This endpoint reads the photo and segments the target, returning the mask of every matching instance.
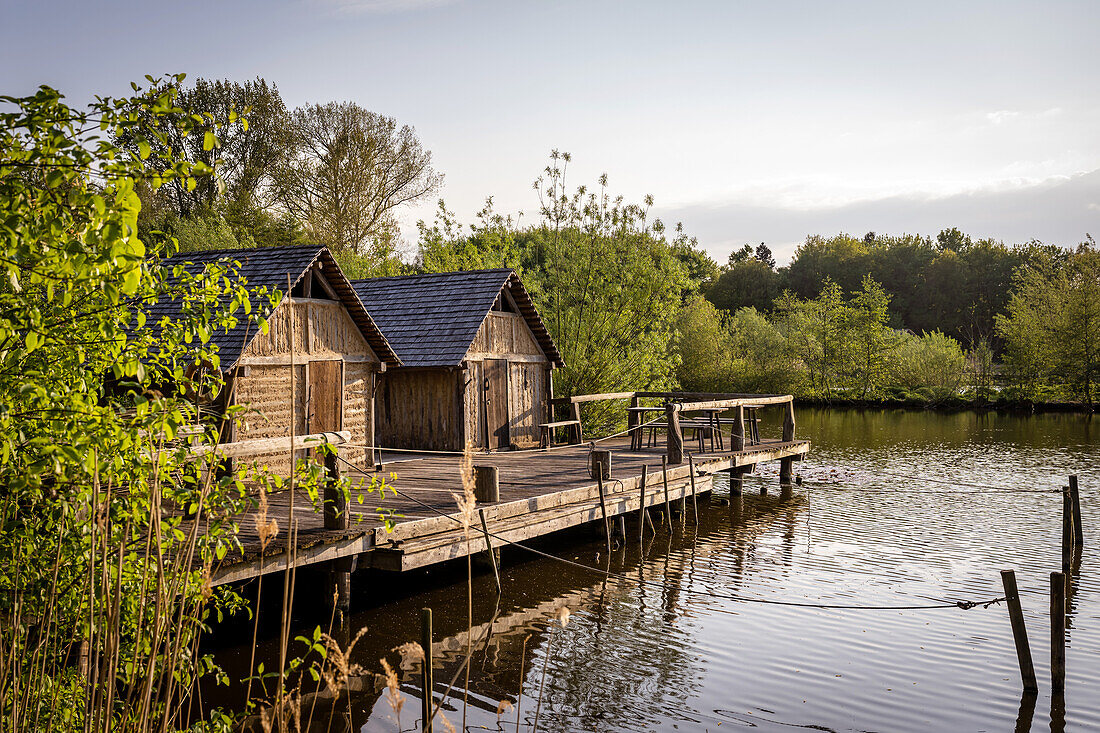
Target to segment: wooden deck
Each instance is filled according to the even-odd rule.
[[[453,495],[462,492],[458,455],[435,455],[418,458],[406,456],[387,456],[383,472],[348,472],[365,486],[373,476],[381,475],[402,494],[388,492],[382,501],[377,494],[364,493],[362,505],[354,492],[349,506],[352,516],[350,530],[324,530],[322,515],[305,495],[296,496],[294,510],[299,529],[295,565],[302,566],[357,556],[359,565],[403,572],[486,550],[479,523],[473,528],[468,542],[461,528]],[[588,471],[589,444],[554,449],[475,454],[474,464],[498,467],[501,501],[483,505],[490,533],[507,541],[518,542],[589,522],[602,521],[598,490]],[[666,447],[660,446],[631,451],[628,437],[601,442],[599,448],[612,450],[612,476],[605,486],[608,517],[636,513],[640,505],[642,466],[650,467],[645,494],[645,506],[664,505],[666,498],[660,463]],[[287,522],[290,493],[284,492],[270,496],[268,516],[279,524],[279,533],[262,555],[254,515],[240,517],[242,554],[228,555],[214,573],[214,584],[229,583],[287,569]],[[710,491],[713,472],[803,455],[810,449],[809,441],[766,441],[737,452],[725,451],[693,454],[697,493]],[[687,461],[668,470],[668,498],[673,502],[686,497],[690,502],[691,485]],[[398,513],[391,531],[387,531],[377,516],[377,507]]]

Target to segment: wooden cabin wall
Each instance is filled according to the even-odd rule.
[[[463,372],[463,405],[464,427],[464,443],[471,442],[475,447],[482,448],[486,445],[486,428],[484,416],[484,404],[482,387],[483,379],[482,361],[469,361],[466,368]]]
[[[509,362],[507,395],[509,420],[509,435],[512,445],[518,448],[533,448],[540,444],[539,425],[547,420],[548,410],[550,365],[522,315],[499,312],[491,312],[479,330],[467,354],[466,388],[464,392],[465,434],[479,447],[486,446],[486,430],[484,410],[484,380],[483,363],[485,359],[503,359]]]
[[[374,462],[366,446],[375,446],[374,413],[375,383],[376,371],[371,365],[357,362],[349,362],[344,364],[344,401],[343,428],[351,432],[351,446],[340,450],[340,455],[353,464],[363,467]]]
[[[267,334],[258,334],[242,355],[246,364],[249,357],[265,357],[289,355],[292,344],[294,353],[303,357],[333,356],[337,355],[357,357],[376,364],[380,361],[361,334],[348,312],[339,302],[310,299],[296,299],[292,304],[282,303],[269,318],[269,330]]]
[[[242,355],[235,391],[235,402],[250,408],[234,440],[290,436],[290,359],[293,352],[295,380],[295,435],[308,434],[310,406],[307,402],[310,361],[343,361],[343,380],[341,398],[342,429],[352,431],[352,446],[339,450],[342,457],[361,466],[370,458],[362,446],[374,444],[373,376],[382,365],[340,302],[297,298],[293,303],[283,302],[270,316],[268,334],[258,334]],[[291,465],[289,454],[262,456],[259,460],[280,475],[288,475]]]
[[[462,450],[464,446],[463,424],[461,415],[460,370],[438,368],[410,369],[399,368],[388,371],[381,376],[376,399],[378,445],[384,447],[425,450]]]
[[[548,387],[550,369],[548,364],[538,363],[512,362],[509,366],[509,425],[511,441],[517,448],[531,448],[539,446],[541,439],[539,425],[547,421]]]
[[[294,400],[291,400],[291,369],[290,365],[252,366],[240,369],[235,385],[235,403],[249,407],[236,431],[235,440],[240,441],[254,439],[289,436],[292,410],[295,417],[295,435],[305,434],[307,426],[306,381],[306,366],[302,364],[294,366]],[[248,461],[267,466],[278,475],[286,476],[290,474],[291,463],[289,452],[259,456]]]

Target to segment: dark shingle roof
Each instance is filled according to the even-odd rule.
[[[196,273],[208,265],[221,261],[236,261],[240,263],[238,272],[253,287],[264,286],[286,292],[289,278],[291,288],[296,285],[311,267],[319,261],[325,278],[337,294],[373,351],[388,365],[397,366],[401,364],[392,348],[359,299],[354,289],[326,247],[313,245],[201,251],[182,253],[162,261],[164,265],[170,267],[183,263],[189,272]],[[234,365],[256,334],[255,326],[242,319],[233,330],[217,332],[211,339],[218,345],[222,369],[227,369]],[[175,301],[163,300],[147,308],[148,322],[154,322],[165,316],[173,317],[179,313],[179,304]]]
[[[428,367],[457,366],[462,362],[479,329],[502,290],[507,287],[542,349],[552,364],[561,368],[564,364],[529,295],[514,271],[507,269],[495,269],[354,280],[353,285],[360,298],[400,358],[404,366]]]

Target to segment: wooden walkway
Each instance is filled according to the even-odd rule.
[[[486,545],[477,519],[468,541],[461,527],[453,494],[462,494],[458,455],[435,455],[417,458],[407,456],[387,462],[382,473],[348,471],[365,488],[373,476],[380,475],[400,493],[388,491],[381,501],[377,493],[354,492],[348,506],[352,516],[350,530],[324,530],[322,514],[305,495],[295,496],[295,521],[299,527],[295,563],[297,567],[357,556],[359,565],[401,572],[484,551]],[[554,449],[475,454],[474,464],[498,467],[501,502],[482,505],[491,534],[511,542],[518,542],[589,522],[602,521],[598,489],[588,470],[589,444]],[[665,446],[630,450],[630,440],[624,437],[600,443],[598,448],[612,450],[612,476],[605,486],[608,517],[637,513],[641,500],[641,472],[647,465],[649,476],[644,494],[646,506],[664,505],[666,497],[660,462]],[[288,568],[287,531],[290,492],[270,495],[267,517],[279,525],[279,533],[262,555],[254,512],[240,516],[240,539],[245,553],[229,554],[214,572],[214,584],[240,581]],[[810,449],[809,441],[766,441],[737,452],[724,451],[693,454],[697,493],[710,492],[713,472],[803,455]],[[668,500],[690,499],[691,487],[687,461],[668,470]],[[393,527],[388,532],[378,517],[377,508],[396,513]],[[362,505],[356,493],[363,493]]]

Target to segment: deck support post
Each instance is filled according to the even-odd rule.
[[[793,397],[786,403],[782,436],[783,442],[792,442],[795,438],[795,432],[796,426]]]
[[[355,555],[331,560],[328,565],[328,582],[331,593],[328,599],[329,607],[341,613],[342,618],[346,618],[350,610],[351,600],[351,576],[356,559]]]
[[[741,496],[743,492],[743,471],[742,467],[736,466],[726,470],[729,477],[730,487],[730,496]]]
[[[680,404],[670,402],[666,406],[667,430],[667,463],[673,465],[678,465],[682,463],[684,454],[683,435],[679,418]]]
[[[780,459],[780,466],[779,481],[781,486],[789,486],[792,484],[793,474],[793,457],[789,457]]]
[[[732,451],[736,452],[743,451],[745,447],[745,411],[743,405],[738,404],[735,409],[735,416],[732,428],[733,430],[730,442]]]
[[[573,401],[571,404],[571,420],[576,421],[576,424],[570,426],[571,440],[571,444],[580,444],[582,441],[582,433],[581,410],[579,402]]]
[[[499,477],[498,467],[494,466],[474,466],[475,496],[478,502],[500,502]]]
[[[689,455],[688,457],[689,465],[689,477],[693,511],[694,524],[698,525],[699,521],[695,469],[693,457]],[[685,516],[686,514],[686,507],[685,509]]]
[[[643,421],[637,411],[632,410],[628,410],[628,432],[631,439],[631,450],[641,449],[641,434],[643,429],[637,426]],[[630,404],[630,408],[637,408],[640,404],[640,399],[636,394],[631,397]]]
[[[350,518],[347,509],[347,496],[338,486],[340,475],[337,459],[336,448],[332,447],[330,452],[325,454],[324,461],[326,476],[326,481],[324,489],[324,529],[329,530],[347,530],[350,526]]]
[[[605,480],[611,478],[611,451],[604,449],[593,449],[589,455],[589,467],[590,475],[594,478],[601,478]]]
[[[646,492],[648,476],[648,465],[643,465],[639,484],[640,488],[640,501],[638,518],[639,530],[639,543],[642,544],[644,540],[644,533],[646,520],[648,517],[646,509]]]

